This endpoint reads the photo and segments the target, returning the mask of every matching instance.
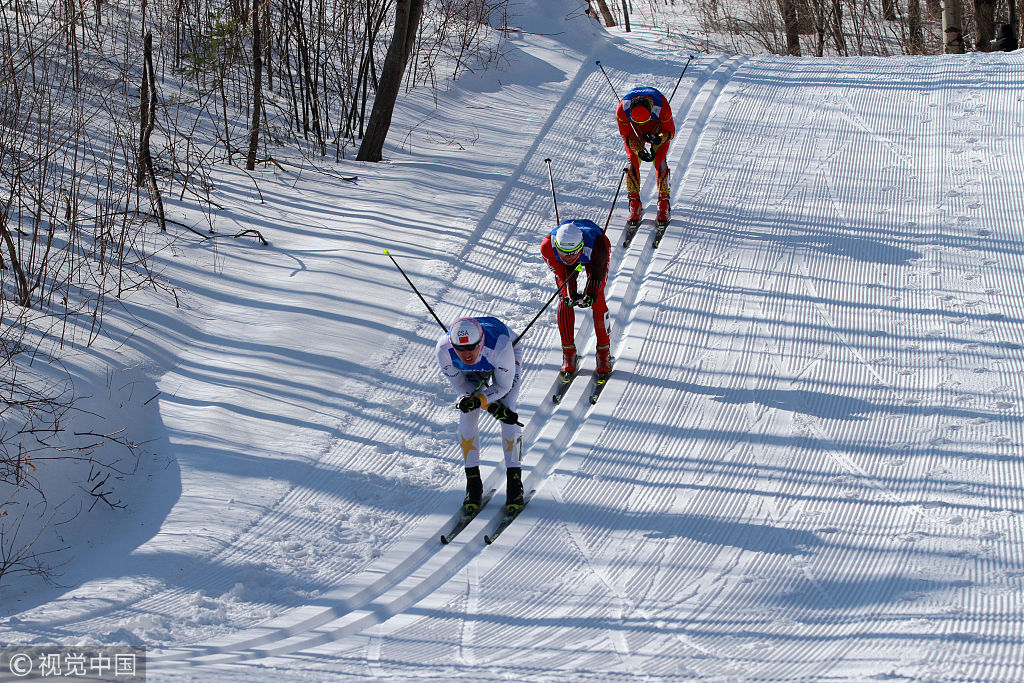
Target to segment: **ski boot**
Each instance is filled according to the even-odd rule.
[[[560,379],[564,382],[570,381],[578,373],[578,355],[574,344],[563,345],[563,357],[564,361],[560,373]]]
[[[482,483],[479,466],[465,468],[467,483],[466,495],[462,507],[463,514],[470,515],[474,514],[480,510],[482,495]]]
[[[627,225],[631,227],[638,226],[641,221],[643,213],[643,206],[639,198],[639,195],[629,195],[629,216],[627,220]]]
[[[524,507],[524,491],[521,479],[521,467],[508,467],[507,472],[506,499],[505,511],[507,515],[515,515]]]
[[[610,345],[599,345],[597,348],[597,362],[596,373],[598,377],[610,375],[612,371],[612,360],[610,354]]]
[[[664,227],[670,222],[670,205],[667,197],[661,197],[658,201],[658,208],[656,222],[659,227]]]

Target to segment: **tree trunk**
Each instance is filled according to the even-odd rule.
[[[907,0],[908,32],[908,54],[915,55],[919,55],[924,53],[924,40],[919,0]]]
[[[622,7],[624,15],[624,23],[626,32],[630,32],[631,30],[630,22],[626,0],[622,0]]]
[[[800,39],[800,30],[797,12],[792,0],[778,0],[783,20],[786,40],[787,54],[793,56],[801,56]]]
[[[263,68],[262,57],[260,14],[260,0],[256,0],[253,4],[251,11],[253,39],[253,106],[249,145],[246,166],[246,170],[254,170],[260,134],[260,124],[262,113],[262,72]]]
[[[842,56],[848,56],[848,52],[844,34],[843,21],[843,10],[841,0],[832,0],[832,30],[835,46],[838,54]]]
[[[1010,17],[1011,17],[1010,22],[1014,28],[1015,34],[1018,38],[1024,35],[1024,0],[1009,0],[1009,4],[1013,7]]]
[[[136,179],[148,184],[155,213],[159,221],[161,231],[166,231],[166,221],[162,199],[156,179],[155,170],[150,149],[150,140],[155,124],[156,109],[157,101],[155,91],[156,85],[152,51],[152,32],[147,30],[144,41],[143,97],[142,108],[144,112],[138,157],[139,172],[141,176]]]
[[[974,0],[974,4],[975,20],[977,29],[976,44],[976,50],[984,52],[988,52],[992,50],[992,42],[995,37],[995,4],[994,0]]]
[[[18,282],[18,304],[26,308],[31,307],[31,299],[29,285],[20,261],[18,257],[18,250],[13,238],[7,226],[6,213],[6,209],[3,214],[0,214],[0,236],[7,248],[9,260]]]
[[[962,31],[962,13],[960,0],[942,0],[943,53],[948,54],[964,54],[964,49]]]
[[[882,14],[884,19],[888,21],[893,21],[897,19],[895,0],[882,0]]]
[[[357,160],[376,162],[382,160],[383,145],[389,130],[394,110],[407,62],[412,51],[425,0],[396,0],[396,16],[394,33],[381,70],[381,78],[377,88],[366,134],[357,153]]]
[[[611,13],[606,1],[607,0],[595,0],[599,11],[606,26],[607,27],[613,27],[617,25],[614,18]]]
[[[149,142],[149,136],[152,129],[151,124],[150,99],[148,71],[145,64],[151,57],[152,42],[151,34],[147,33],[144,40],[144,65],[140,90],[140,135],[137,155],[136,186],[141,188],[147,183],[148,163],[151,157]]]

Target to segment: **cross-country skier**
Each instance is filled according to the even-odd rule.
[[[479,418],[483,409],[500,421],[504,455],[507,471],[506,508],[509,513],[517,512],[523,505],[523,488],[521,478],[521,457],[522,429],[516,412],[521,373],[521,351],[513,345],[512,334],[507,326],[495,317],[466,317],[456,320],[437,342],[436,352],[441,371],[459,395],[456,405],[461,412],[458,431],[464,456],[467,487],[463,508],[464,514],[474,514],[481,508],[482,484],[479,465]]]
[[[662,225],[667,224],[670,218],[669,194],[670,190],[670,174],[666,159],[675,130],[675,126],[668,99],[654,87],[635,87],[626,93],[618,105],[616,115],[619,131],[624,143],[630,165],[627,174],[627,192],[630,213],[628,221],[632,224],[638,224],[642,217],[643,207],[640,201],[640,160],[652,162],[657,170],[658,204],[657,222]],[[649,152],[646,145],[650,145]]]
[[[557,317],[563,352],[562,379],[566,382],[577,373],[579,358],[575,344],[575,307],[591,308],[597,345],[597,373],[611,372],[610,343],[608,325],[608,310],[604,291],[610,252],[609,240],[598,225],[588,219],[576,219],[563,222],[543,239],[541,253],[555,277],[559,288],[569,279],[557,310]],[[576,264],[583,264],[587,275],[587,282],[582,294],[578,293]]]

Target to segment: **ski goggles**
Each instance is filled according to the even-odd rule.
[[[455,350],[459,352],[466,352],[474,350],[482,345],[483,340],[482,338],[474,343],[464,344],[457,344],[452,341],[452,345]]]

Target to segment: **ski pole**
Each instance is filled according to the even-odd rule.
[[[516,338],[513,342],[513,346],[518,343],[546,309],[552,302],[555,298],[562,294],[563,289],[567,286],[571,279],[571,277],[567,277],[562,284],[544,305],[536,315],[524,329]],[[577,264],[576,268],[574,269],[573,274],[577,273],[582,270],[582,264]]]
[[[430,313],[444,331],[447,333],[448,329],[439,318],[401,267],[390,253],[388,249],[384,249],[383,253],[389,257],[426,307]]]
[[[613,200],[605,226],[602,230],[603,234],[606,234],[608,229],[613,212],[622,186],[623,180],[627,172],[628,168],[623,168],[623,169]]]
[[[618,95],[608,75],[605,71],[600,61],[597,59],[596,64],[604,75],[611,89],[617,100],[621,100]]]
[[[690,62],[693,58],[693,55],[689,55],[688,60],[683,69],[676,83],[671,95],[668,99],[670,103],[673,98],[680,83],[687,69]]]
[[[553,202],[556,220],[556,225],[560,224],[559,214],[557,204],[551,166],[551,158],[547,158],[544,160],[547,165],[552,198]]]

